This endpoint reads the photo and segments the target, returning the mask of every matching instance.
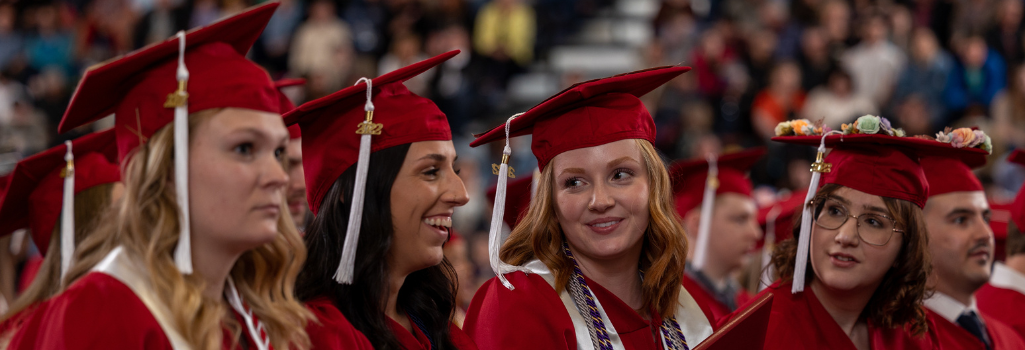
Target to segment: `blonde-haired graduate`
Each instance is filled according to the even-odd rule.
[[[0,236],[10,234],[19,229],[29,229],[33,241],[43,254],[43,260],[35,274],[30,277],[31,284],[13,303],[11,309],[0,317],[0,347],[5,344],[12,332],[20,327],[20,322],[31,315],[37,304],[64,290],[67,284],[63,279],[72,261],[75,245],[83,240],[109,211],[112,204],[123,193],[113,129],[83,136],[19,161],[8,178],[10,182],[0,201]]]
[[[506,143],[502,165],[495,165],[499,179],[491,235],[491,264],[499,276],[485,283],[474,297],[463,327],[482,349],[689,349],[712,334],[713,329],[705,314],[681,284],[687,252],[687,241],[674,207],[672,185],[665,165],[653,146],[655,127],[651,116],[638,98],[690,69],[686,67],[660,67],[577,84],[477,138],[472,147],[497,141]],[[532,133],[532,149],[540,167],[536,196],[498,254],[506,193],[506,176],[516,174],[507,167],[508,138]]]
[[[278,6],[272,2],[140,50],[88,70],[76,90],[58,131],[67,131],[114,112],[116,140],[125,192],[112,219],[104,220],[76,249],[76,257],[66,279],[78,279],[64,292],[41,305],[10,340],[12,349],[281,349],[308,348],[309,341],[304,329],[310,313],[293,297],[292,287],[306,254],[283,201],[288,180],[283,163],[289,135],[281,117],[278,93],[267,72],[244,57]]]

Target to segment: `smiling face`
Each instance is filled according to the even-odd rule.
[[[878,287],[886,273],[894,266],[904,241],[903,233],[894,231],[884,245],[878,246],[865,243],[858,235],[857,219],[849,218],[837,229],[827,229],[814,224],[811,234],[810,258],[816,277],[814,283],[820,283],[827,288],[838,291],[853,292],[873,291]],[[877,214],[893,218],[882,198],[846,187],[842,187],[831,195],[820,215],[827,215],[831,212],[838,212],[839,207],[832,207],[830,203],[840,203],[850,215],[859,216],[866,214]],[[868,230],[863,225],[862,230]]]
[[[988,203],[982,191],[965,191],[936,195],[929,198],[924,211],[929,239],[929,250],[932,256],[937,257],[933,262],[933,282],[937,290],[949,295],[954,292],[971,294],[988,280],[993,259],[994,235],[989,225],[990,211]]]
[[[214,247],[223,251],[239,253],[272,241],[278,233],[278,221],[282,212],[285,189],[289,179],[282,166],[289,135],[280,115],[243,109],[227,108],[203,121],[191,134],[189,149],[189,198],[193,246]]]
[[[391,190],[390,196],[392,220],[395,231],[388,257],[390,267],[407,273],[440,264],[444,256],[443,244],[447,241],[451,227],[454,208],[465,205],[469,199],[464,185],[455,168],[456,153],[452,141],[422,141],[411,144]]]
[[[626,256],[639,256],[642,246],[642,239],[649,222],[649,175],[636,140],[626,139],[598,146],[578,149],[564,152],[555,157],[549,166],[553,166],[555,211],[558,221],[572,251],[577,255],[593,261],[614,259]]]

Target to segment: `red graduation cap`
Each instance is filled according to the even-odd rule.
[[[307,80],[300,78],[293,79],[282,79],[274,82],[275,88],[279,91],[280,113],[284,114],[294,109],[295,107],[291,100],[284,94],[282,90],[289,87],[304,85]],[[288,128],[290,139],[296,139],[301,138],[301,131],[299,125],[290,125]]]
[[[971,167],[962,159],[957,157],[935,156],[923,156],[920,160],[924,172],[929,183],[929,197],[953,192],[974,191],[984,191],[983,187],[981,183],[974,174]],[[978,155],[982,163],[985,163],[985,155]]]
[[[950,144],[922,138],[889,136],[882,134],[851,134],[847,135],[811,136],[782,136],[771,139],[779,142],[819,146],[819,159],[813,166],[813,176],[805,202],[811,199],[820,184],[837,184],[873,195],[910,201],[920,207],[924,207],[929,193],[929,184],[920,162],[920,157],[944,155],[962,160],[967,164],[975,164],[978,156],[986,157],[987,151],[974,148],[956,148]],[[810,207],[805,206],[802,218],[792,293],[803,291],[812,213]],[[821,158],[826,147],[833,149],[825,159]]]
[[[402,83],[456,56],[460,51],[454,50],[391,72],[374,79],[363,78],[355,85],[302,105],[283,116],[287,125],[298,124],[302,132],[303,164],[307,188],[308,203],[316,216],[326,194],[338,177],[353,165],[357,165],[356,186],[354,193],[341,263],[335,277],[339,283],[350,283],[361,215],[366,174],[370,153],[396,146],[415,142],[452,140],[448,119],[432,101],[409,91]]]
[[[479,135],[470,145],[474,147],[500,140],[506,141],[501,164],[497,170],[498,180],[489,236],[489,255],[492,268],[504,286],[512,291],[513,287],[505,278],[504,274],[519,269],[501,261],[498,256],[501,245],[501,224],[504,220],[508,159],[512,151],[509,145],[509,137],[533,134],[531,148],[538,161],[538,168],[543,170],[556,155],[571,150],[596,146],[627,139],[642,139],[654,143],[656,130],[652,117],[639,98],[683,73],[690,71],[689,67],[668,66],[637,71],[576,84],[556,94],[525,112],[509,118],[507,122]]]
[[[707,252],[710,239],[710,229],[712,213],[716,196],[726,193],[735,193],[750,197],[752,189],[752,185],[746,175],[755,162],[767,153],[765,147],[758,147],[752,149],[721,156],[677,162],[670,166],[669,172],[673,178],[674,194],[677,211],[682,218],[690,211],[700,205],[701,209],[695,254],[693,261],[695,269],[701,270],[707,260]]]
[[[1016,196],[1010,209],[1011,214],[1011,218],[1020,231],[1025,232],[1025,186],[1023,186]],[[1010,162],[1019,164],[1025,167],[1025,151],[1019,149],[1014,151],[1008,159]]]
[[[176,37],[153,44],[88,69],[76,88],[57,132],[63,133],[114,113],[119,156],[123,160],[131,150],[157,131],[173,121],[175,108],[165,106],[169,96],[179,88],[178,76],[180,39]],[[277,7],[278,3],[268,3],[185,34],[184,63],[188,70],[186,83],[188,114],[209,109],[232,107],[279,113],[279,101],[278,93],[266,71],[244,57],[259,36]]]
[[[139,144],[170,123],[174,125],[174,153],[188,155],[188,114],[218,108],[239,108],[279,114],[280,105],[279,94],[265,70],[245,58],[245,54],[259,36],[276,9],[278,3],[267,3],[253,8],[205,27],[180,33],[176,37],[146,47],[87,70],[76,88],[58,131],[64,132],[114,113],[116,141],[120,160],[124,160]],[[188,157],[174,157],[174,181],[179,209],[180,232],[174,255],[175,264],[183,274],[190,274],[192,270],[188,197]]]
[[[538,168],[543,169],[556,155],[569,150],[596,146],[625,139],[643,139],[654,143],[655,127],[650,114],[639,98],[683,73],[690,71],[690,67],[669,66],[637,71],[576,84],[542,102],[509,122],[509,137],[532,134],[532,150],[538,161]],[[506,138],[506,125],[503,124],[477,137],[470,145],[474,147]]]
[[[534,179],[533,174],[529,174],[509,183],[508,186],[503,218],[504,222],[511,228],[515,228],[518,223],[530,204],[531,200],[534,195]],[[495,202],[497,185],[489,188],[486,194],[488,201]]]
[[[29,228],[36,246],[45,253],[50,243],[51,234],[57,222],[61,219],[62,211],[67,210],[73,224],[74,217],[73,208],[61,208],[64,200],[67,150],[66,143],[21,160],[9,176],[10,182],[6,192],[0,201],[0,236],[8,235],[18,229]],[[117,153],[113,129],[87,135],[71,141],[73,158],[73,190],[74,194],[98,185],[120,181],[120,170],[117,160]],[[69,248],[73,251],[73,230]]]
[[[709,163],[707,159],[692,159],[684,161],[678,161],[671,165],[669,172],[672,177],[676,208],[681,217],[701,204],[703,200],[704,189],[709,171]],[[720,156],[716,161],[717,174],[714,194],[734,193],[746,196],[751,196],[753,187],[747,175],[753,165],[765,155],[767,151],[765,147],[757,147]]]

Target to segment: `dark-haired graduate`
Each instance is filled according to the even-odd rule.
[[[482,349],[688,349],[711,335],[713,330],[705,314],[681,284],[687,252],[687,240],[673,206],[671,182],[666,167],[652,144],[656,130],[652,118],[638,98],[690,69],[686,67],[660,67],[577,84],[478,137],[470,146],[506,141],[502,165],[497,166],[499,179],[492,221],[490,249],[491,263],[498,276],[486,283],[476,292],[463,327]],[[508,173],[509,137],[532,134],[532,150],[538,162],[537,191],[526,212],[499,251]]]
[[[76,244],[82,241],[112,206],[124,189],[120,182],[120,172],[113,129],[87,135],[19,161],[10,175],[10,185],[0,201],[0,236],[7,235],[18,229],[28,228],[35,244],[44,255],[43,261],[29,286],[14,302],[9,310],[0,319],[0,348],[22,320],[31,314],[37,304],[57,294],[67,286],[62,277],[67,274]]]
[[[467,191],[455,168],[456,155],[447,118],[434,103],[409,91],[402,83],[455,56],[459,51],[452,51],[372,79],[363,78],[356,85],[302,105],[284,117],[287,124],[297,123],[301,127],[308,201],[315,216],[304,234],[309,256],[295,286],[298,295],[318,318],[307,329],[315,349],[337,349],[476,350],[476,345],[450,321],[456,306],[456,275],[451,265],[444,257],[443,246],[450,237],[453,209],[468,203]]]
[[[775,294],[765,344],[770,349],[919,349],[948,348],[951,344],[941,344],[930,330],[935,326],[928,323],[923,305],[930,265],[925,224],[922,211],[930,189],[919,158],[928,154],[948,154],[966,157],[984,157],[986,153],[979,149],[956,148],[946,143],[904,136],[903,130],[891,128],[887,119],[875,116],[862,116],[852,125],[844,125],[840,131],[823,130],[804,121],[796,125],[789,122],[779,125],[774,141],[818,146],[819,157],[812,167],[813,175],[803,212],[792,237],[775,247],[771,260],[781,279],[761,292]],[[823,158],[827,147],[833,150]]]
[[[754,163],[766,154],[765,147],[761,147],[707,159],[696,159],[677,162],[670,166],[670,173],[673,178],[675,204],[685,229],[692,244],[683,285],[697,302],[717,320],[729,314],[748,301],[752,297],[732,276],[746,264],[763,234],[758,224],[758,210],[751,193],[753,187],[746,174]]]
[[[63,292],[40,305],[11,338],[10,349],[292,349],[309,347],[304,325],[311,315],[291,293],[294,281],[306,252],[284,206],[284,191],[288,178],[282,161],[289,134],[281,118],[279,96],[267,72],[244,57],[279,5],[270,2],[224,20],[147,47],[87,70],[77,87],[58,130],[64,132],[113,113],[116,148],[123,170],[124,195],[116,204],[113,218],[105,219],[77,246],[66,280],[76,280]]]

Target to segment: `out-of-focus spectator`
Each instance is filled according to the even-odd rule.
[[[136,25],[134,33],[134,48],[140,48],[149,44],[163,41],[169,38],[179,31],[188,29],[188,15],[182,7],[176,6],[174,0],[155,0],[152,9],[140,18]]]
[[[830,73],[827,84],[812,90],[809,94],[802,113],[803,118],[813,121],[821,120],[827,125],[835,129],[839,129],[840,124],[850,122],[862,115],[869,114],[876,114],[878,110],[876,106],[868,97],[857,94],[853,89],[851,76],[842,69],[836,69]]]
[[[986,130],[993,140],[994,154],[1001,154],[1001,151],[1018,148],[1025,148],[1025,64],[1015,65],[1006,89],[997,94],[993,101],[991,110],[994,126],[993,130]]]
[[[909,64],[901,75],[894,93],[894,102],[899,105],[912,96],[916,96],[924,102],[932,125],[940,125],[945,112],[943,97],[943,91],[954,64],[952,57],[943,50],[931,30],[925,27],[915,29],[912,41]]]
[[[25,45],[25,52],[30,66],[38,72],[48,67],[55,67],[70,73],[72,69],[72,36],[60,27],[57,5],[47,4],[36,7],[32,12],[35,26],[35,33],[27,38]]]
[[[378,76],[398,69],[423,60],[428,58],[423,52],[421,48],[422,46],[420,37],[412,34],[405,34],[393,38],[390,51],[381,59],[378,65]],[[410,91],[419,95],[426,95],[427,82],[431,74],[421,74],[406,81],[404,84]]]
[[[346,24],[336,15],[334,3],[330,0],[316,0],[309,5],[309,17],[298,29],[294,36],[289,56],[289,66],[293,74],[307,77],[327,91],[334,91],[342,87],[347,77],[352,60],[353,52],[351,32]]]
[[[189,24],[189,28],[194,28],[210,24],[221,18],[221,11],[217,0],[196,0],[192,1],[188,1],[189,6],[187,11],[190,15]]]
[[[693,14],[686,10],[681,9],[671,10],[667,9],[667,1],[655,22],[656,26],[657,39],[662,48],[665,63],[675,63],[682,62],[689,58],[687,55],[692,51],[695,45],[699,34],[697,24]]]
[[[17,81],[6,71],[0,71],[0,127],[10,124],[13,117],[13,110],[15,101],[23,100],[27,98],[27,94],[24,86]]]
[[[824,30],[831,53],[837,55],[841,53],[850,38],[851,20],[850,8],[846,1],[840,0],[825,0],[821,5],[819,13],[819,22]]]
[[[978,36],[973,36],[968,38],[960,45],[959,60],[955,63],[954,68],[948,79],[943,98],[952,117],[942,125],[950,124],[950,120],[955,117],[959,117],[963,111],[973,106],[980,106],[988,108],[996,94],[1006,86],[1006,69],[1004,61],[994,50],[990,49],[983,38]]]
[[[747,72],[754,89],[761,89],[769,85],[770,75],[775,65],[774,52],[778,42],[776,34],[771,31],[762,30],[748,34],[746,55],[744,55],[744,64],[747,68]]]
[[[728,87],[728,71],[730,67],[738,64],[736,53],[727,45],[726,40],[720,29],[714,27],[706,30],[702,35],[699,45],[694,51],[691,61],[693,69],[692,73],[696,76],[699,94],[709,98],[721,98]]]
[[[136,14],[132,11],[132,7],[128,0],[93,0],[86,5],[84,19],[75,31],[76,37],[75,55],[80,65],[87,67],[105,60],[110,57],[129,52],[133,47],[132,37],[136,20]],[[68,74],[72,75],[76,73],[69,70]]]
[[[907,7],[900,5],[896,5],[891,8],[889,15],[891,30],[890,40],[903,51],[907,52],[911,50],[912,40],[914,33],[914,21],[911,12]]]
[[[45,121],[50,128],[44,129],[50,131],[50,135],[55,135],[57,126],[62,118],[70,98],[70,90],[67,76],[59,69],[55,67],[50,67],[34,77],[29,81],[28,88],[29,95],[33,97],[36,103],[36,107],[40,109],[46,117]]]
[[[863,21],[861,29],[861,41],[842,56],[841,61],[845,68],[850,72],[854,85],[855,92],[870,98],[877,105],[884,105],[888,100],[896,82],[896,78],[903,69],[906,62],[905,54],[895,45],[887,39],[889,32],[888,23],[885,16],[878,14],[872,14]]]
[[[996,22],[987,33],[986,40],[990,47],[1000,54],[1009,63],[1014,63],[1021,62],[1024,57],[1023,52],[1022,32],[1023,28],[1023,4],[1021,0],[1001,0],[996,15]]]
[[[894,111],[896,118],[893,120],[898,124],[894,126],[903,128],[908,135],[931,135],[938,126],[934,126],[929,105],[920,95],[911,95],[901,101],[896,107]]]
[[[827,38],[823,30],[819,27],[812,27],[804,30],[801,42],[801,49],[798,59],[802,74],[802,87],[805,91],[809,91],[816,87],[826,84],[830,72],[837,66],[837,62],[830,55]]]
[[[952,2],[956,4],[954,15],[953,23],[949,23],[955,30],[965,33],[984,33],[990,26],[990,24],[995,15],[996,1],[992,0],[960,0]]]
[[[533,52],[536,33],[535,13],[531,7],[520,0],[495,0],[482,7],[477,16],[474,31],[474,47],[477,52],[500,62],[511,60],[520,66],[525,66],[531,63],[533,56]]]
[[[44,115],[33,107],[28,101],[15,101],[13,108],[10,123],[0,129],[0,147],[6,151],[14,151],[22,157],[26,157],[46,149],[49,140],[48,135],[48,124]]]
[[[767,140],[775,135],[774,129],[777,124],[797,116],[805,103],[805,94],[801,87],[801,77],[800,70],[796,63],[785,61],[777,65],[771,70],[770,84],[756,95],[752,107],[752,123],[758,135]]]
[[[473,69],[473,54],[471,49],[470,38],[466,28],[460,25],[451,25],[443,29],[432,33],[428,41],[428,55],[432,56],[456,49],[462,51],[456,56],[437,67],[429,86],[432,93],[430,97],[447,116],[454,136],[459,137],[470,135],[466,128],[475,116],[473,112],[478,106],[471,69]]]
[[[281,0],[278,8],[268,23],[257,44],[258,49],[253,50],[261,55],[257,60],[262,61],[272,73],[286,72],[288,68],[287,63],[293,34],[303,19],[304,9],[300,0]]]
[[[23,39],[21,34],[16,30],[15,25],[17,17],[17,11],[12,3],[0,3],[0,69],[6,68],[11,61],[21,54],[23,47]]]

